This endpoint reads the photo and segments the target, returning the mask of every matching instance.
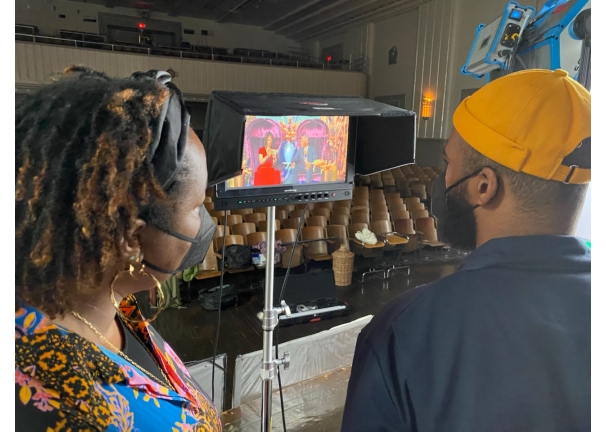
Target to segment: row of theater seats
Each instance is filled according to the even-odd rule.
[[[357,176],[357,183],[375,189],[382,189],[387,193],[399,191],[403,197],[414,196],[418,196],[423,200],[427,200],[428,191],[430,191],[433,180],[443,171],[438,167],[421,167],[417,165],[407,165],[409,166],[399,167],[369,176]]]
[[[438,240],[436,221],[424,204],[428,202],[427,190],[440,171],[435,168],[422,168],[414,165],[383,172],[366,178],[358,177],[352,200],[303,204],[278,206],[276,210],[276,239],[287,245],[279,266],[287,267],[299,224],[303,218],[302,230],[292,261],[292,266],[306,265],[311,261],[324,261],[332,259],[331,253],[343,245],[361,256],[381,257],[384,251],[396,251],[398,259],[402,253],[419,252],[424,248],[442,248],[446,245]],[[224,235],[226,247],[233,244],[254,246],[267,239],[267,208],[215,211],[210,189],[205,205],[217,226],[215,237],[205,261],[201,264],[198,279],[219,276],[217,259],[222,248]],[[365,244],[356,239],[355,234],[365,228],[373,232],[381,241],[374,245]],[[255,270],[251,268],[225,271],[232,273]],[[367,179],[370,186],[364,186]],[[394,261],[393,268],[398,262]]]

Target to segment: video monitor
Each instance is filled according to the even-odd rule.
[[[247,115],[245,123],[242,164],[242,174],[225,182],[225,190],[252,189],[286,186],[315,185],[345,183],[347,179],[349,116],[302,116],[296,115],[274,116],[257,116]]]

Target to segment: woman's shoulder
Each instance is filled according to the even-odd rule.
[[[120,368],[112,361],[94,344],[83,338],[56,325],[40,311],[28,306],[21,306],[15,313],[15,382],[17,427],[27,420],[28,430],[33,430],[28,426],[43,424],[52,429],[64,424],[76,429],[103,429],[109,426],[109,418],[102,414],[102,410],[109,410],[109,404],[97,390],[98,382],[117,383],[126,379]],[[100,407],[91,410],[85,407]]]
[[[34,419],[32,424],[43,424],[50,429],[57,428],[59,423],[71,426],[73,430],[104,430],[112,423],[118,422],[133,425],[140,430],[156,430],[155,426],[162,425],[169,430],[174,427],[180,430],[181,426],[203,424],[210,430],[221,430],[218,414],[206,396],[187,380],[174,382],[174,391],[155,383],[127,361],[78,335],[55,325],[43,314],[32,307],[21,307],[15,313],[15,374],[16,408],[18,430],[29,424],[29,418]],[[188,372],[171,348],[155,335],[152,327],[145,327],[146,333],[140,330],[139,335],[146,336],[156,349],[151,350],[165,367],[170,364],[174,364],[180,373],[171,370],[171,378]],[[126,302],[121,305],[124,315],[141,315],[135,302]]]
[[[259,155],[260,154],[264,156],[266,156],[267,155],[267,151],[266,151],[265,147],[261,147],[259,151]]]

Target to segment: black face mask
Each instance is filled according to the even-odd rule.
[[[157,266],[143,259],[143,264],[152,269],[159,272],[172,275],[199,264],[203,261],[208,251],[216,230],[216,227],[206,208],[203,205],[200,209],[200,215],[201,223],[198,233],[194,239],[174,232],[170,230],[152,223],[150,224],[169,235],[191,243],[190,248],[183,258],[179,267],[174,270],[167,270]]]
[[[464,182],[480,173],[484,167],[483,167],[462,178],[446,189],[445,182],[445,170],[435,179],[432,189],[432,212],[436,217],[438,221],[438,237],[458,250],[469,251],[476,249],[477,231],[477,223],[473,210],[479,206],[472,206],[466,199],[466,194],[462,191],[455,191],[449,195],[449,192]]]

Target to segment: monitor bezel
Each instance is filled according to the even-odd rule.
[[[357,117],[351,116],[346,116],[349,121],[349,129],[348,133],[346,177],[344,181],[339,182],[287,185],[228,189],[225,182],[218,183],[216,186],[216,194],[217,198],[240,198],[270,196],[278,196],[296,193],[295,194],[331,191],[347,190],[351,190],[354,183],[355,167],[355,154],[357,134]],[[344,116],[336,114],[332,117],[342,117]],[[323,113],[322,117],[330,116]],[[243,139],[241,144],[244,145]]]

